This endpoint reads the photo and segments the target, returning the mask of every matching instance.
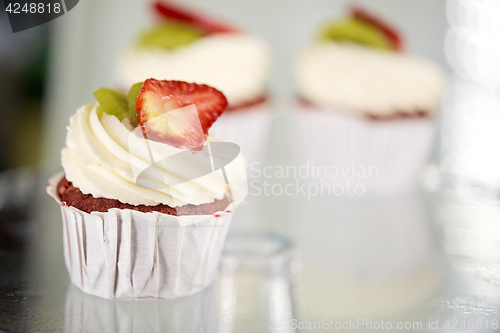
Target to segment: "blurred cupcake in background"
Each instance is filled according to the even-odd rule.
[[[326,23],[315,40],[301,51],[296,61],[295,74],[300,100],[293,113],[298,163],[313,168],[312,178],[324,182],[360,185],[364,188],[363,193],[393,192],[411,188],[415,183],[431,147],[436,113],[439,109],[444,85],[444,76],[442,70],[432,62],[404,52],[403,41],[396,29],[363,10],[354,7],[348,17]]]
[[[229,103],[228,109],[211,131],[216,137],[239,145],[248,164],[262,159],[265,142],[271,119],[270,108],[268,103],[266,82],[270,71],[271,58],[269,46],[258,37],[227,24],[223,23],[169,2],[159,0],[153,6],[160,19],[154,26],[140,34],[137,39],[120,57],[117,68],[117,85],[126,91],[134,84],[151,77],[160,79],[177,80],[207,84],[223,92]]]

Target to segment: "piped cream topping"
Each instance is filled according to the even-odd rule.
[[[252,35],[243,33],[217,34],[204,37],[186,46],[179,47],[171,51],[158,48],[149,48],[134,46],[128,49],[121,57],[118,63],[117,74],[118,84],[124,89],[128,89],[131,85],[152,77],[157,79],[178,80],[210,85],[222,91],[227,98],[230,106],[237,106],[257,99],[265,94],[266,84],[270,69],[271,56],[267,44],[260,39]]]
[[[382,50],[373,49],[351,43],[338,43],[327,41],[317,41],[303,50],[298,57],[295,70],[299,93],[305,99],[319,106],[340,109],[348,113],[359,115],[371,114],[377,116],[389,116],[396,113],[403,113],[410,114],[424,112],[432,114],[438,111],[442,96],[444,84],[444,78],[442,70],[435,64],[427,60],[411,55]]]
[[[222,171],[218,170],[193,180],[188,171],[173,165],[163,164],[161,168],[154,163],[181,152],[182,150],[162,143],[144,139],[140,127],[134,129],[127,118],[121,123],[116,116],[106,114],[96,105],[85,105],[78,109],[77,113],[71,117],[66,140],[66,146],[62,151],[62,163],[67,179],[84,193],[99,197],[114,199],[133,205],[150,205],[164,204],[174,207],[190,204],[198,205],[222,199],[228,192]],[[242,201],[247,192],[244,161],[241,154],[225,167],[230,187],[235,203]],[[140,173],[148,168],[148,174]]]

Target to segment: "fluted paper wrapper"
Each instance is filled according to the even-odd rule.
[[[178,217],[160,213],[144,213],[132,210],[112,209],[105,213],[93,212],[89,214],[68,206],[58,198],[56,188],[63,174],[58,174],[51,178],[47,186],[47,191],[61,206],[63,224],[65,261],[72,283],[86,293],[110,299],[169,299],[189,295],[200,291],[211,283],[216,272],[226,235],[231,221],[232,213],[221,212],[211,215],[183,216]]]
[[[429,118],[405,118],[382,120],[375,120],[348,115],[336,110],[324,109],[301,104],[297,104],[292,115],[293,122],[297,164],[301,166],[306,166],[317,171],[315,175],[309,175],[309,179],[326,183],[341,184],[345,186],[348,181],[352,184],[363,184],[367,194],[376,194],[391,193],[408,190],[413,188],[428,157],[432,143],[435,129],[434,119]],[[317,167],[326,166],[329,175],[325,177]],[[332,170],[338,171],[338,177],[331,177]]]
[[[264,103],[259,105],[223,113],[212,126],[210,130],[216,137],[229,142],[236,143],[241,149],[242,154],[247,163],[247,172],[251,164],[255,162],[262,163],[264,159],[267,140],[268,140],[270,127],[273,117],[269,103]]]

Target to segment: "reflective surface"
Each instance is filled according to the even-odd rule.
[[[33,218],[29,221],[20,217],[2,215],[0,329],[7,332],[275,332],[322,331],[355,322],[357,326],[344,327],[344,331],[370,331],[398,330],[397,325],[423,325],[406,331],[498,331],[500,315],[500,202],[494,192],[449,181],[450,177],[442,177],[441,190],[409,193],[392,198],[345,198],[317,197],[300,205],[289,205],[291,219],[285,224],[281,221],[271,222],[268,229],[292,239],[295,246],[279,235],[263,241],[255,238],[264,236],[266,229],[257,223],[250,226],[243,216],[236,218],[219,273],[211,287],[198,294],[171,301],[111,301],[84,294],[69,283],[62,255],[62,243],[59,207],[36,185],[39,201]],[[238,213],[246,214],[258,198],[253,197]],[[269,203],[280,209],[282,198],[269,198]]]
[[[455,77],[436,143],[435,156],[424,177],[425,190],[384,197],[293,196],[254,195],[252,191],[236,213],[218,275],[210,287],[195,295],[171,301],[111,301],[84,294],[70,284],[64,262],[62,248],[62,227],[59,207],[43,190],[44,181],[50,175],[34,176],[29,172],[4,175],[0,180],[0,332],[297,332],[344,331],[499,332],[500,327],[500,200],[498,189],[491,180],[500,179],[500,170],[484,163],[496,163],[495,149],[484,148],[500,146],[496,136],[481,136],[492,127],[477,125],[471,118],[487,124],[497,118],[480,115],[488,110],[459,102],[480,88]],[[274,125],[267,165],[290,165],[291,155],[286,115],[280,112]],[[272,179],[277,184],[285,185],[288,179]]]

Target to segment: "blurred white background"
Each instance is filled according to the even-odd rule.
[[[294,58],[300,48],[312,39],[321,21],[342,15],[350,4],[354,3],[365,7],[397,26],[404,36],[408,51],[431,59],[446,67],[443,44],[447,26],[445,11],[446,0],[366,0],[354,2],[343,0],[185,0],[179,3],[242,27],[266,39],[272,47],[274,64],[269,83],[269,89],[278,113],[286,109],[286,100],[294,95],[293,66]],[[86,0],[80,2],[74,9],[54,22],[54,35],[49,75],[48,98],[46,105],[46,138],[44,155],[45,165],[50,173],[60,168],[60,150],[63,146],[69,117],[83,104],[93,102],[92,93],[101,86],[114,86],[114,76],[115,64],[120,52],[136,38],[141,29],[146,28],[156,20],[149,0]],[[275,138],[286,140],[286,131],[276,133]]]
[[[500,125],[500,44],[500,3],[496,0],[447,0],[447,16],[450,27],[446,34],[444,48],[447,59],[455,74],[449,79],[450,83],[442,114],[442,125],[439,143],[438,165],[444,180],[451,178],[453,183],[469,183],[498,190],[500,186],[500,155],[496,153],[500,150],[500,133],[498,129]]]

